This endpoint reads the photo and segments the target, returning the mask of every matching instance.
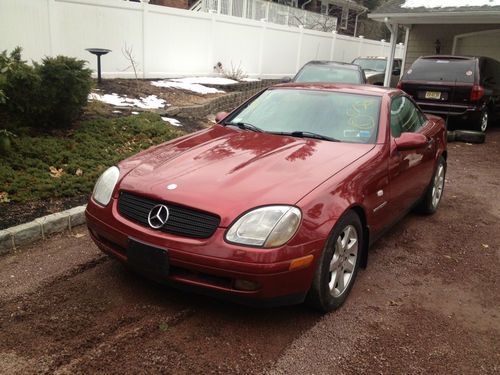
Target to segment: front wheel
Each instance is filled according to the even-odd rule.
[[[420,212],[427,214],[431,214],[435,213],[438,207],[442,197],[444,190],[446,170],[446,163],[443,157],[441,155],[438,160],[437,166],[432,180],[418,208]]]
[[[311,288],[308,295],[308,303],[315,308],[324,312],[328,312],[336,309],[344,303],[352,288],[359,268],[359,264],[363,249],[363,232],[361,222],[357,214],[352,211],[348,211],[336,224],[326,244],[316,270]]]

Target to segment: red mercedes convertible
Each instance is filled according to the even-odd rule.
[[[92,237],[99,248],[150,278],[176,286],[242,302],[269,305],[301,303],[306,300],[321,311],[330,311],[342,305],[352,288],[359,268],[366,266],[369,246],[388,228],[413,208],[429,214],[436,212],[443,194],[446,168],[446,134],[443,119],[423,113],[409,96],[400,90],[358,85],[320,84],[294,84],[273,85],[229,113],[217,114],[217,124],[209,128],[148,149],[106,170],[98,180],[86,210],[87,223]]]

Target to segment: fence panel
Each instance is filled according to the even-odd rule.
[[[298,68],[307,61],[317,59],[334,60],[349,62],[360,55],[389,55],[389,43],[385,43],[312,30],[250,19],[270,18],[291,22],[295,10],[290,8],[288,13],[260,0],[213,0],[229,13],[245,14],[245,18],[219,14],[192,11],[132,2],[113,0],[0,0],[0,33],[2,40],[0,48],[11,50],[18,45],[24,48],[23,58],[38,61],[45,56],[62,54],[88,60],[91,68],[96,70],[96,58],[88,53],[85,48],[94,47],[107,48],[113,51],[102,58],[103,73],[104,77],[133,77],[132,69],[126,69],[130,64],[121,51],[127,46],[131,49],[139,68],[141,76],[153,78],[200,74],[214,74],[213,66],[220,61],[226,69],[239,67],[250,76],[274,78],[295,74]],[[398,45],[397,56],[402,56],[403,48]]]

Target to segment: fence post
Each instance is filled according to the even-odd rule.
[[[303,25],[299,25],[299,36],[297,50],[296,67],[295,72],[297,72],[299,70],[300,66],[300,62],[302,46],[303,35],[304,29]]]
[[[334,60],[334,56],[335,46],[337,38],[337,31],[335,30],[331,32],[333,33],[331,42],[330,59],[331,61]]]
[[[54,55],[54,49],[55,51],[54,44],[54,39],[56,35],[54,28],[55,19],[54,14],[54,0],[47,0],[47,7],[48,19],[47,17],[49,29],[49,55],[52,56]]]
[[[271,3],[272,2],[268,1],[266,3],[266,10],[265,15],[266,21],[269,21],[270,2]]]
[[[145,79],[147,75],[146,53],[147,49],[146,43],[147,39],[147,8],[148,4],[144,2],[142,2],[142,65],[143,65],[142,69],[142,73],[143,79]]]
[[[217,13],[220,14],[221,14],[221,7],[222,3],[221,5],[221,0],[217,0]]]
[[[248,5],[247,0],[243,0],[243,1],[242,18],[246,18],[247,16],[247,7]]]
[[[362,50],[364,41],[364,36],[359,36],[358,51],[358,57],[363,55],[365,55],[361,53],[363,49]]]
[[[259,53],[259,62],[258,71],[259,77],[261,77],[262,79],[263,65],[263,58],[264,46],[265,36],[267,28],[266,22],[261,19],[261,30],[260,34]]]

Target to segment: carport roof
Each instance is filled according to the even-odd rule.
[[[440,24],[444,23],[453,24],[471,24],[500,23],[500,0],[471,0],[467,1],[461,0],[448,0],[438,2],[442,5],[433,5],[430,1],[416,0],[393,0],[386,3],[369,14],[368,17],[378,21],[389,21],[390,23],[407,24]],[[467,5],[475,3],[478,5]]]

